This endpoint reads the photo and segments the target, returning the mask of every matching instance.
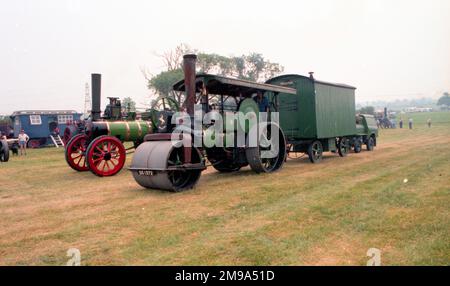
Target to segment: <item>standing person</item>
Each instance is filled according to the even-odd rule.
[[[400,129],[404,128],[403,127],[403,120],[404,119],[400,118],[399,125]]]
[[[267,97],[265,97],[261,91],[257,91],[257,95],[254,99],[257,104],[258,104],[259,110],[261,112],[268,112],[269,110],[269,103]]]
[[[20,155],[27,155],[26,150],[27,143],[29,139],[29,136],[25,133],[23,129],[19,132],[18,138],[20,149]]]
[[[413,119],[411,118],[409,118],[409,129],[413,129]]]
[[[431,128],[432,122],[431,123],[431,119],[430,117],[427,121],[428,127]]]

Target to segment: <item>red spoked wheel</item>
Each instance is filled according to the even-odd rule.
[[[27,142],[29,143],[27,143],[29,148],[35,149],[40,147],[41,145],[41,143],[39,139],[32,139]]]
[[[120,140],[115,137],[109,136],[100,136],[92,141],[89,145],[87,149],[87,164],[91,172],[98,176],[102,177],[107,176],[112,176],[116,174],[123,168],[126,158],[126,152],[125,148]]]
[[[68,125],[64,130],[63,138],[62,139],[65,145],[67,145],[70,140],[73,137],[78,134],[78,130],[77,126],[73,125]]]
[[[71,138],[66,145],[65,154],[66,161],[71,168],[75,170],[80,172],[84,171],[88,171],[89,169],[86,162],[86,151],[88,143],[88,136],[84,134],[78,134]]]

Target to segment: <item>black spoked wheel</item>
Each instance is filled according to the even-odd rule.
[[[338,152],[341,157],[344,157],[348,155],[350,148],[349,140],[347,138],[343,137],[339,138],[337,146],[338,148]]]
[[[366,147],[367,147],[367,151],[373,151],[374,149],[375,142],[374,141],[373,137],[370,137],[367,142]]]
[[[354,143],[354,147],[353,149],[355,153],[360,153],[362,150],[361,142],[359,140]]]
[[[250,147],[246,149],[246,157],[249,164],[252,170],[257,173],[269,173],[274,172],[280,169],[283,165],[285,161],[287,153],[286,146],[286,141],[283,133],[281,129],[277,124],[273,123],[269,123],[264,129],[258,141],[260,144],[260,146],[256,147]],[[278,141],[270,135],[274,132],[278,132]],[[267,144],[261,144],[264,140]],[[269,143],[270,142],[270,146],[265,146]],[[272,128],[268,128],[269,125]]]
[[[234,161],[233,158],[228,158],[227,153],[223,148],[219,148],[215,147],[217,148],[207,148],[206,151],[207,156],[212,165],[217,171],[225,173],[229,173],[238,171],[241,169],[242,165]]]
[[[323,147],[320,141],[315,141],[311,143],[308,148],[308,156],[312,164],[313,163],[317,163],[321,161],[323,157]]]

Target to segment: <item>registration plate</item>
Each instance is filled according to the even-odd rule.
[[[154,172],[149,170],[139,170],[137,171],[138,175],[143,176],[153,176],[154,174]]]

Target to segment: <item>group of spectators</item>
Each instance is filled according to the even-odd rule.
[[[379,128],[396,128],[396,123],[395,119],[390,120],[386,118],[382,118],[377,120],[377,124]],[[408,125],[409,129],[413,129],[413,120],[414,119],[410,118],[408,120]],[[400,118],[399,123],[399,128],[403,129],[404,122],[402,118]],[[427,124],[430,129],[432,125],[432,122],[430,118],[427,120]]]
[[[414,119],[410,118],[409,117],[408,122],[409,129],[413,129],[413,120]],[[403,126],[404,123],[402,117],[401,119],[400,117],[399,126],[402,130]]]
[[[22,129],[19,134],[17,140],[18,138],[18,143],[20,151],[20,155],[27,155],[26,148],[27,150],[27,143],[29,140],[30,139],[23,129]],[[0,133],[0,140],[6,140],[8,139],[6,135],[1,132]],[[10,136],[11,138],[13,137],[13,133],[12,132],[12,136],[10,132]]]

